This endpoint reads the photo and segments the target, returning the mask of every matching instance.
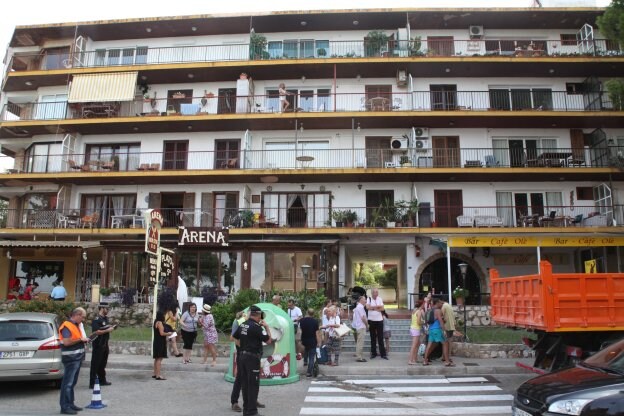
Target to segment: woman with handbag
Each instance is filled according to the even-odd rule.
[[[195,304],[191,304],[188,311],[184,312],[180,320],[181,330],[183,342],[183,363],[186,364],[191,362],[191,356],[193,344],[197,336],[198,322],[199,316],[197,312],[197,307]]]
[[[175,312],[171,310],[167,310],[165,314],[165,325],[164,323],[165,332],[169,332],[173,333],[177,331],[178,324],[177,307]],[[168,340],[169,345],[171,354],[177,357],[182,357],[183,354],[179,352],[177,345],[177,335],[175,336],[171,336]]]
[[[335,329],[341,326],[340,318],[337,314],[337,309],[335,305],[328,308],[328,323],[323,328],[328,332],[327,344],[328,360],[327,365],[334,366],[338,366],[341,347],[341,337],[336,333]],[[334,358],[332,359],[332,353]]]

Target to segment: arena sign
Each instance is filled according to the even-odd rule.
[[[180,227],[178,237],[178,246],[193,247],[229,246],[229,233],[227,229],[202,227],[201,227]]]

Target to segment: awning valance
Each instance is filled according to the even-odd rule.
[[[473,236],[449,237],[449,245],[452,247],[553,247],[581,247],[624,246],[624,237],[589,235],[576,236],[574,235],[562,235],[561,237],[547,236]]]
[[[97,241],[36,241],[14,240],[4,240],[0,242],[0,248],[74,248],[85,249],[99,247],[101,242]]]
[[[97,102],[128,101],[134,101],[138,75],[138,72],[121,72],[123,73],[93,74],[74,75],[73,79],[70,86],[68,101],[70,103]]]

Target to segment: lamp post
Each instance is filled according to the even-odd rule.
[[[303,275],[304,283],[304,310],[307,310],[307,282],[311,266],[305,264],[301,266],[301,270]]]
[[[462,283],[464,291],[466,290],[466,277],[468,266],[469,265],[465,263],[461,263],[457,266],[459,266],[461,275],[462,275],[462,279],[463,283]],[[468,338],[467,337],[467,320],[466,299],[464,299],[464,303],[463,307],[464,311],[464,338],[465,342]]]

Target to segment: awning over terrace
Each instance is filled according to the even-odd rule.
[[[122,73],[98,74],[92,74],[74,75],[70,88],[68,100],[69,103],[102,102],[134,101],[137,82],[138,72],[120,72]]]
[[[99,241],[26,241],[22,240],[16,241],[2,240],[0,243],[0,248],[74,248],[85,249],[98,247],[101,245]]]

